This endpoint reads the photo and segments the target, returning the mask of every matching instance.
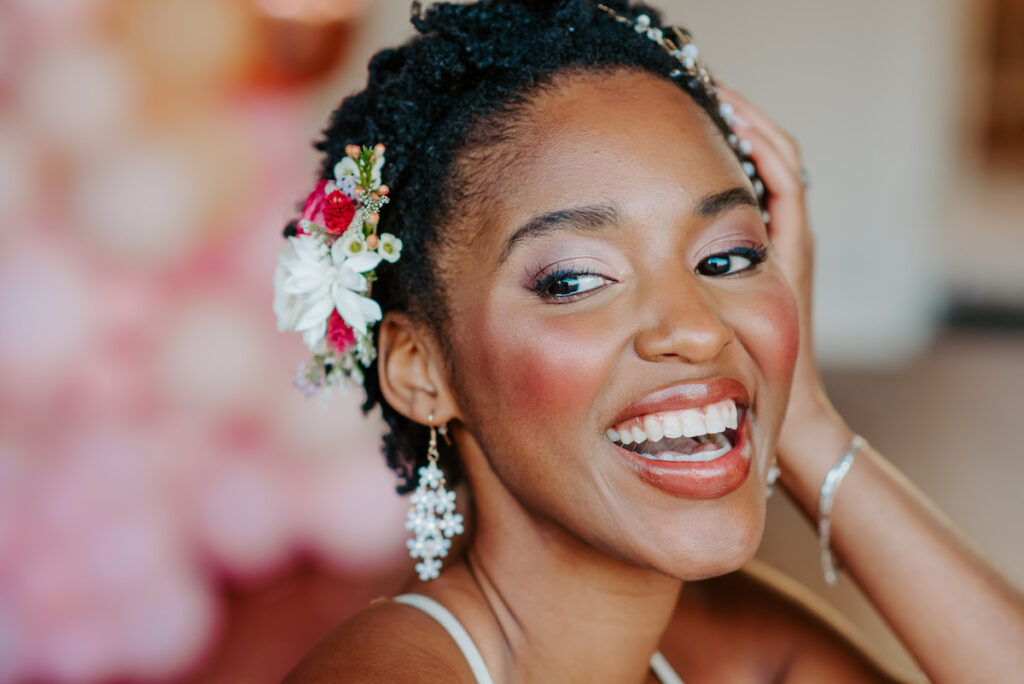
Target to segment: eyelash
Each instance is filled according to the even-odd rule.
[[[717,257],[727,257],[738,256],[747,259],[750,263],[750,265],[735,273],[720,274],[702,273],[700,274],[712,277],[732,276],[755,268],[767,259],[768,248],[764,245],[755,246],[740,245],[721,252],[717,252],[708,256],[701,260],[697,267],[699,272],[700,267],[710,259]]]
[[[562,267],[549,273],[542,273],[537,276],[532,287],[533,291],[542,298],[549,301],[566,302],[572,301],[590,292],[595,288],[581,292],[560,295],[549,293],[549,289],[558,282],[570,278],[581,279],[589,277],[595,277],[604,280],[606,284],[617,282],[588,268],[575,269],[570,267]],[[738,256],[748,260],[750,265],[735,273],[717,274],[701,273],[709,277],[732,276],[755,268],[766,260],[768,251],[767,246],[762,245],[755,247],[743,245],[710,255],[701,260],[697,267],[699,272],[700,266],[712,258]]]
[[[533,290],[544,299],[555,300],[562,302],[571,301],[590,291],[561,295],[552,294],[545,291],[563,279],[574,278],[580,279],[590,277],[600,278],[609,283],[614,281],[587,268],[578,269],[563,267],[547,274],[540,274],[533,286]]]

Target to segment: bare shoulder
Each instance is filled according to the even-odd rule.
[[[662,646],[664,654],[673,662],[678,662],[680,673],[697,681],[806,682],[896,682],[900,681],[869,655],[863,640],[850,623],[814,594],[786,576],[760,563],[754,563],[739,572],[685,585],[681,595],[679,605]]]
[[[468,684],[474,681],[473,675],[453,640],[435,620],[418,609],[386,599],[377,599],[367,608],[333,630],[301,660],[284,681],[288,684],[325,684],[334,682],[363,683],[387,681],[412,683],[441,681]]]

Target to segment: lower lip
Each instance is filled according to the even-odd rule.
[[[694,499],[712,499],[724,496],[739,488],[748,477],[751,467],[748,432],[748,418],[744,410],[743,420],[736,432],[737,442],[730,451],[711,461],[703,462],[683,462],[650,460],[617,445],[618,452],[626,457],[627,464],[636,472],[643,481],[673,496]]]

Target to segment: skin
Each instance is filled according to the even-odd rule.
[[[649,655],[659,648],[687,681],[878,681],[887,679],[813,603],[777,579],[740,574],[684,586],[684,582],[723,575],[749,563],[760,541],[764,522],[765,469],[777,453],[786,489],[813,517],[819,485],[852,434],[827,400],[814,362],[809,327],[812,243],[804,209],[798,150],[772,122],[729,90],[722,91],[740,115],[771,197],[771,228],[762,223],[759,209],[739,201],[707,216],[699,211],[704,198],[749,184],[732,153],[705,113],[676,87],[651,75],[618,71],[565,76],[531,104],[512,163],[500,172],[517,183],[498,183],[464,232],[464,245],[447,256],[451,363],[429,331],[399,313],[386,315],[379,334],[382,388],[390,404],[423,424],[448,424],[466,468],[473,501],[475,532],[464,556],[447,559],[440,580],[405,587],[440,600],[467,627],[497,682],[650,682]],[[966,548],[872,449],[865,449],[846,480],[833,512],[833,543],[854,576],[935,681],[997,681],[1024,668],[1016,644],[1024,643],[1022,598]],[[722,377],[738,379],[751,397],[753,467],[742,485],[724,496],[696,499],[669,494],[641,480],[603,434],[624,406],[642,395],[677,382]],[[298,667],[290,681],[473,681],[461,654],[441,627],[415,609],[382,600],[337,630]],[[593,205],[614,206],[618,220],[587,228],[562,226],[506,246],[520,227],[543,213]],[[540,297],[534,288],[537,272],[556,264],[583,272],[587,292],[567,302]],[[768,260],[730,275],[703,275],[698,269],[704,258],[739,245],[768,245]]]

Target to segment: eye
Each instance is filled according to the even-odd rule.
[[[541,278],[534,287],[535,291],[544,298],[553,299],[565,299],[597,289],[613,282],[605,277],[591,272],[557,271]]]
[[[744,246],[730,249],[725,252],[714,254],[702,260],[697,267],[698,274],[709,276],[720,276],[736,274],[753,268],[765,260],[767,252],[766,248],[755,248]]]

